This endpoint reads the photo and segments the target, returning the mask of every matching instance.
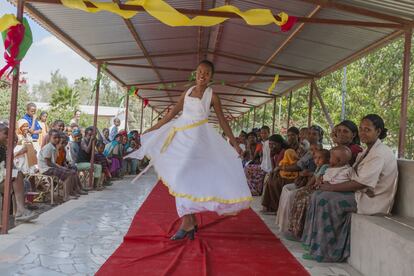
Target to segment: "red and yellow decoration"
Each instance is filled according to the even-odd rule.
[[[146,12],[163,23],[171,27],[190,26],[210,27],[215,25],[220,24],[229,19],[226,17],[204,16],[198,16],[191,18],[181,13],[164,1],[162,0],[131,0],[125,2],[124,5],[138,6],[142,7]],[[280,27],[282,31],[289,31],[293,26],[297,20],[294,16],[290,16],[283,12],[279,13],[276,18],[269,9],[252,9],[245,11],[240,11],[237,7],[230,5],[223,6],[211,9],[208,11],[233,13],[239,16],[249,25],[262,25],[275,24]],[[96,8],[92,8],[87,6],[84,0],[61,0],[61,3],[68,8],[77,9],[87,12],[94,13],[102,11],[110,12],[118,15],[126,19],[132,18],[138,11],[122,10],[117,3],[106,2],[88,1],[93,4]]]
[[[15,67],[19,64],[26,54],[31,45],[33,41],[31,30],[29,25],[26,19],[24,18],[22,23],[19,22],[14,15],[10,14],[6,14],[0,18],[0,30],[4,42],[4,46],[5,50],[4,57],[6,61],[6,65],[0,69],[0,79],[7,70],[11,69],[7,75],[13,72]]]

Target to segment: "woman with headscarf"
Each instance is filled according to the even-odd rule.
[[[263,212],[275,212],[277,208],[275,205],[277,193],[274,189],[272,182],[274,175],[278,173],[277,169],[280,163],[284,158],[286,152],[288,147],[285,141],[282,136],[276,134],[269,137],[269,146],[271,150],[272,162],[272,171],[269,175],[265,182],[263,195],[262,200]]]
[[[17,137],[17,143],[14,149],[14,164],[23,174],[34,173],[36,169],[34,168],[37,163],[36,152],[34,148],[31,136],[29,132],[29,125],[28,121],[24,119],[20,119],[17,123],[16,133]]]

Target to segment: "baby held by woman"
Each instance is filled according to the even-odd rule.
[[[322,178],[322,182],[327,182],[331,184],[337,184],[346,182],[350,180],[351,176],[352,168],[349,163],[352,158],[352,152],[348,147],[344,146],[336,146],[330,150],[329,168],[326,169],[325,173]]]

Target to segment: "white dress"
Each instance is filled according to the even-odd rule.
[[[214,211],[220,215],[234,213],[249,208],[252,198],[243,169],[241,160],[236,152],[207,121],[210,113],[212,90],[209,86],[205,91],[201,99],[189,96],[194,87],[187,91],[185,96],[182,115],[177,119],[169,122],[158,129],[142,135],[141,140],[142,147],[137,151],[127,156],[140,159],[145,156],[149,157],[162,182],[168,187],[169,193],[175,197],[178,216],[206,211]],[[180,128],[172,139],[169,145],[164,144],[173,128]]]

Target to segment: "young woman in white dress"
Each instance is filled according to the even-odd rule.
[[[169,193],[175,197],[178,215],[183,219],[179,231],[170,239],[179,240],[188,237],[192,240],[197,229],[197,222],[194,214],[206,211],[214,211],[220,215],[235,214],[244,209],[249,208],[252,197],[245,176],[242,165],[242,161],[239,157],[242,152],[224,116],[219,98],[213,93],[212,88],[208,86],[214,73],[214,66],[210,61],[204,60],[198,65],[196,73],[196,85],[182,94],[174,108],[154,126],[144,132],[141,138],[142,148],[130,155],[135,158],[141,159],[145,156],[149,157],[163,184],[168,187]],[[208,122],[211,106],[213,106],[220,125],[226,135],[230,140],[231,146]],[[182,115],[176,119],[175,118],[182,111]]]

